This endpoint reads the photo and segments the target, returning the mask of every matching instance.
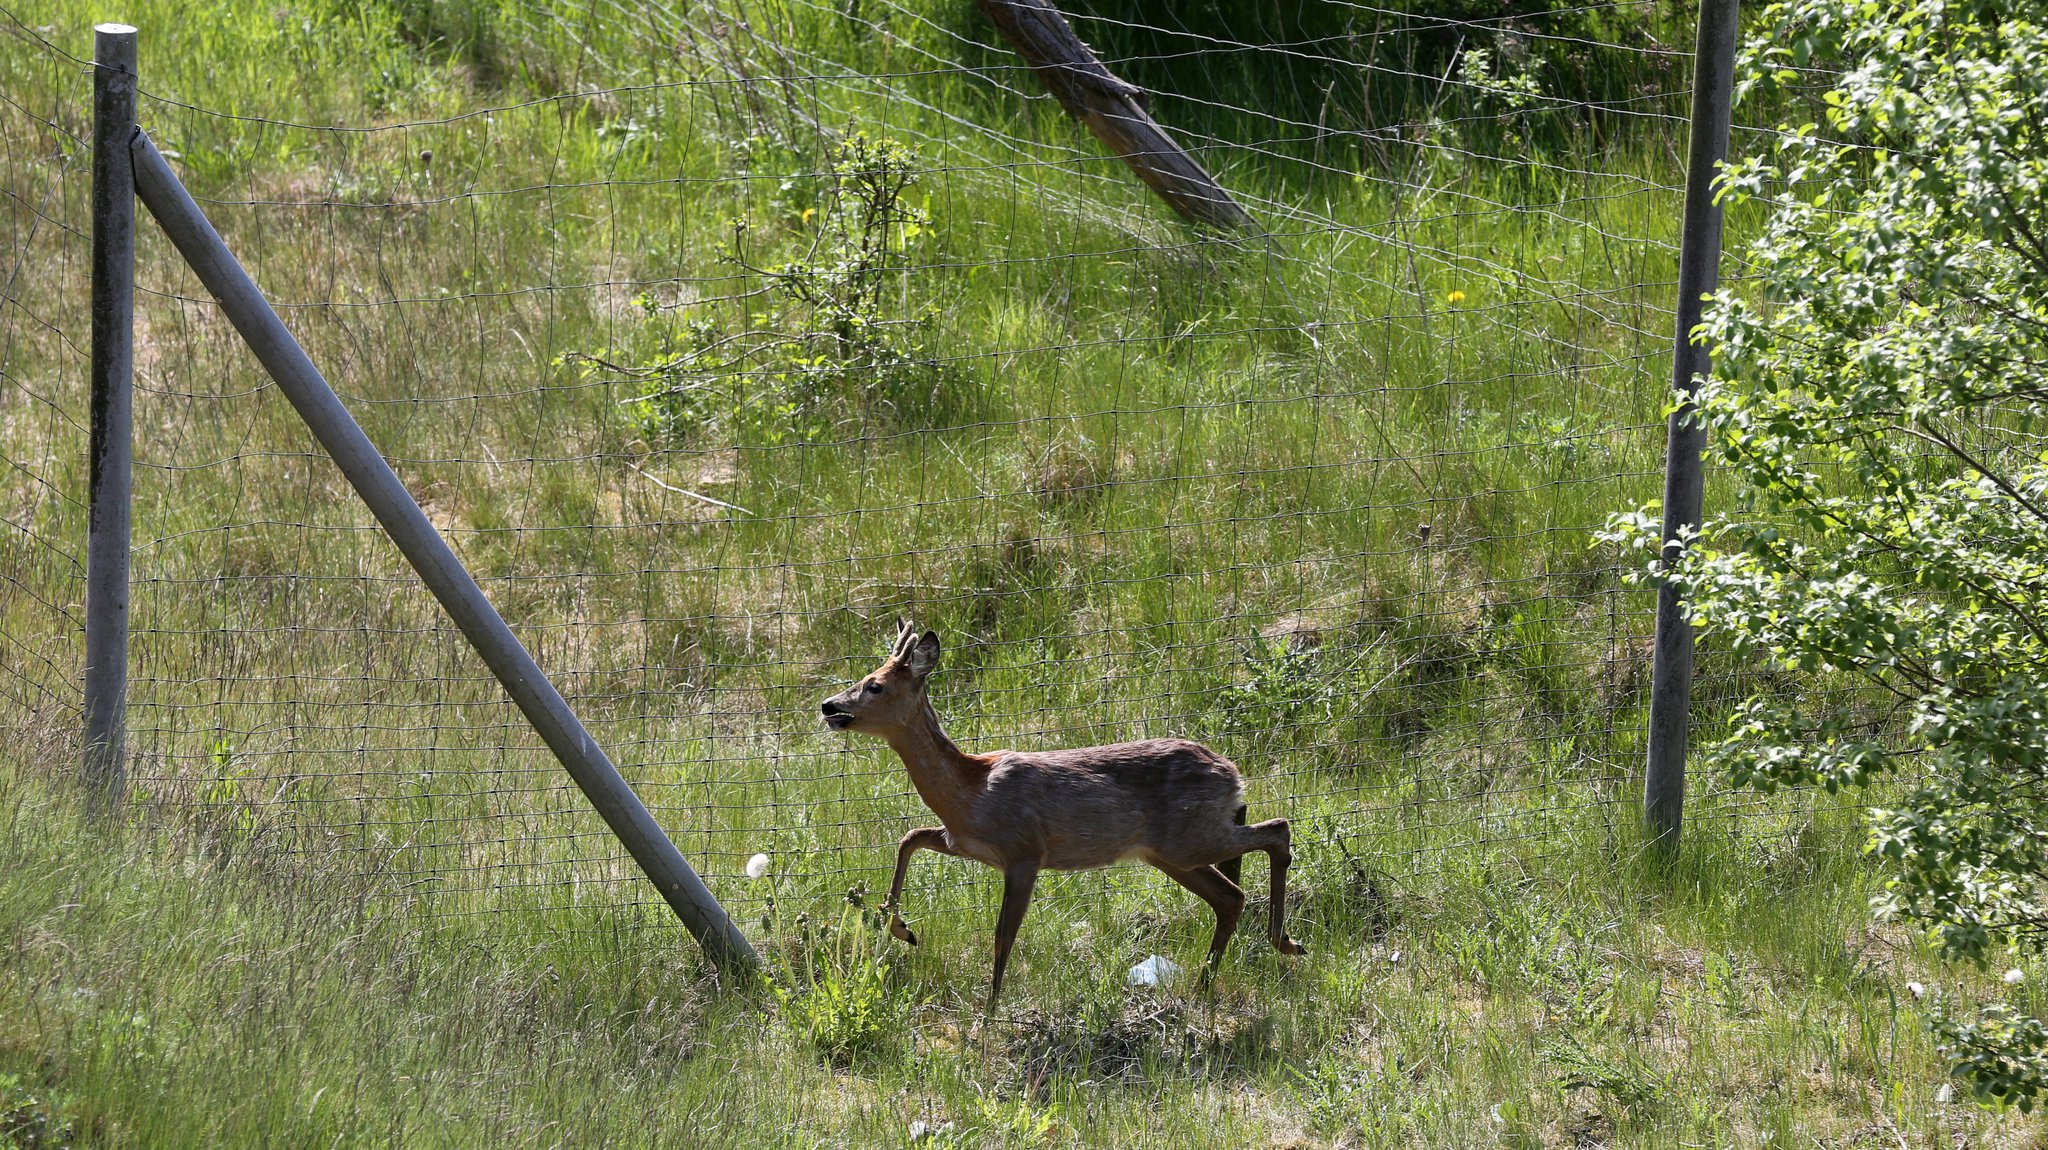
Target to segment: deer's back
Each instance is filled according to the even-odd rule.
[[[1159,739],[1060,751],[1011,753],[994,762],[968,834],[1008,859],[1033,854],[1049,869],[1085,869],[1109,865],[1121,859],[1150,857],[1162,845],[1172,857],[1202,850],[1207,837],[1226,836],[1235,811],[1243,804],[1239,771],[1230,760],[1201,744],[1179,739]]]

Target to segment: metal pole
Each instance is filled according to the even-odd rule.
[[[757,964],[756,953],[491,604],[217,234],[145,133],[137,132],[133,146],[137,194],[382,525],[507,691],[698,942],[723,971],[742,973]]]
[[[131,140],[135,133],[136,29],[111,22],[95,27],[90,332],[90,428],[84,682],[84,779],[96,802],[111,810],[123,798],[124,776],[131,517],[134,206]]]
[[[1662,555],[1668,563],[1678,558],[1680,528],[1698,527],[1702,513],[1704,429],[1692,419],[1698,380],[1711,370],[1709,349],[1692,338],[1702,314],[1702,300],[1717,288],[1723,216],[1712,190],[1717,168],[1726,156],[1731,122],[1734,61],[1739,25],[1738,0],[1702,0],[1697,36],[1690,140],[1676,312],[1676,341],[1673,374],[1674,387],[1687,398],[1668,419]],[[1681,841],[1694,634],[1682,615],[1676,587],[1667,583],[1658,592],[1644,808],[1646,834],[1663,854],[1676,854]]]

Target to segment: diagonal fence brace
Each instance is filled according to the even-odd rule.
[[[219,236],[148,136],[137,130],[131,146],[136,193],[386,531],[596,809],[719,969],[741,975],[758,965],[755,951],[492,605]]]

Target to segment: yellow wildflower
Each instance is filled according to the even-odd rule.
[[[1449,303],[1454,305],[1463,302],[1466,297],[1466,293],[1461,290],[1453,290],[1448,292],[1445,298]]]

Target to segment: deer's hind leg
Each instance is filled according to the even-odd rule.
[[[1246,902],[1245,895],[1239,886],[1222,872],[1220,866],[1202,866],[1189,869],[1174,868],[1155,862],[1154,866],[1178,884],[1204,899],[1215,911],[1217,922],[1207,961],[1210,968],[1214,970],[1224,955]]]
[[[1287,935],[1284,926],[1285,914],[1286,872],[1291,863],[1291,834],[1288,820],[1281,818],[1246,827],[1240,834],[1247,850],[1262,850],[1268,854],[1270,862],[1269,935],[1274,946],[1281,953],[1291,955],[1306,955],[1307,949]]]
[[[1242,866],[1242,854],[1222,860],[1214,864],[1217,870],[1234,884],[1242,888],[1241,870]],[[1241,803],[1233,813],[1233,825],[1241,827],[1245,826],[1247,821],[1247,807]]]

